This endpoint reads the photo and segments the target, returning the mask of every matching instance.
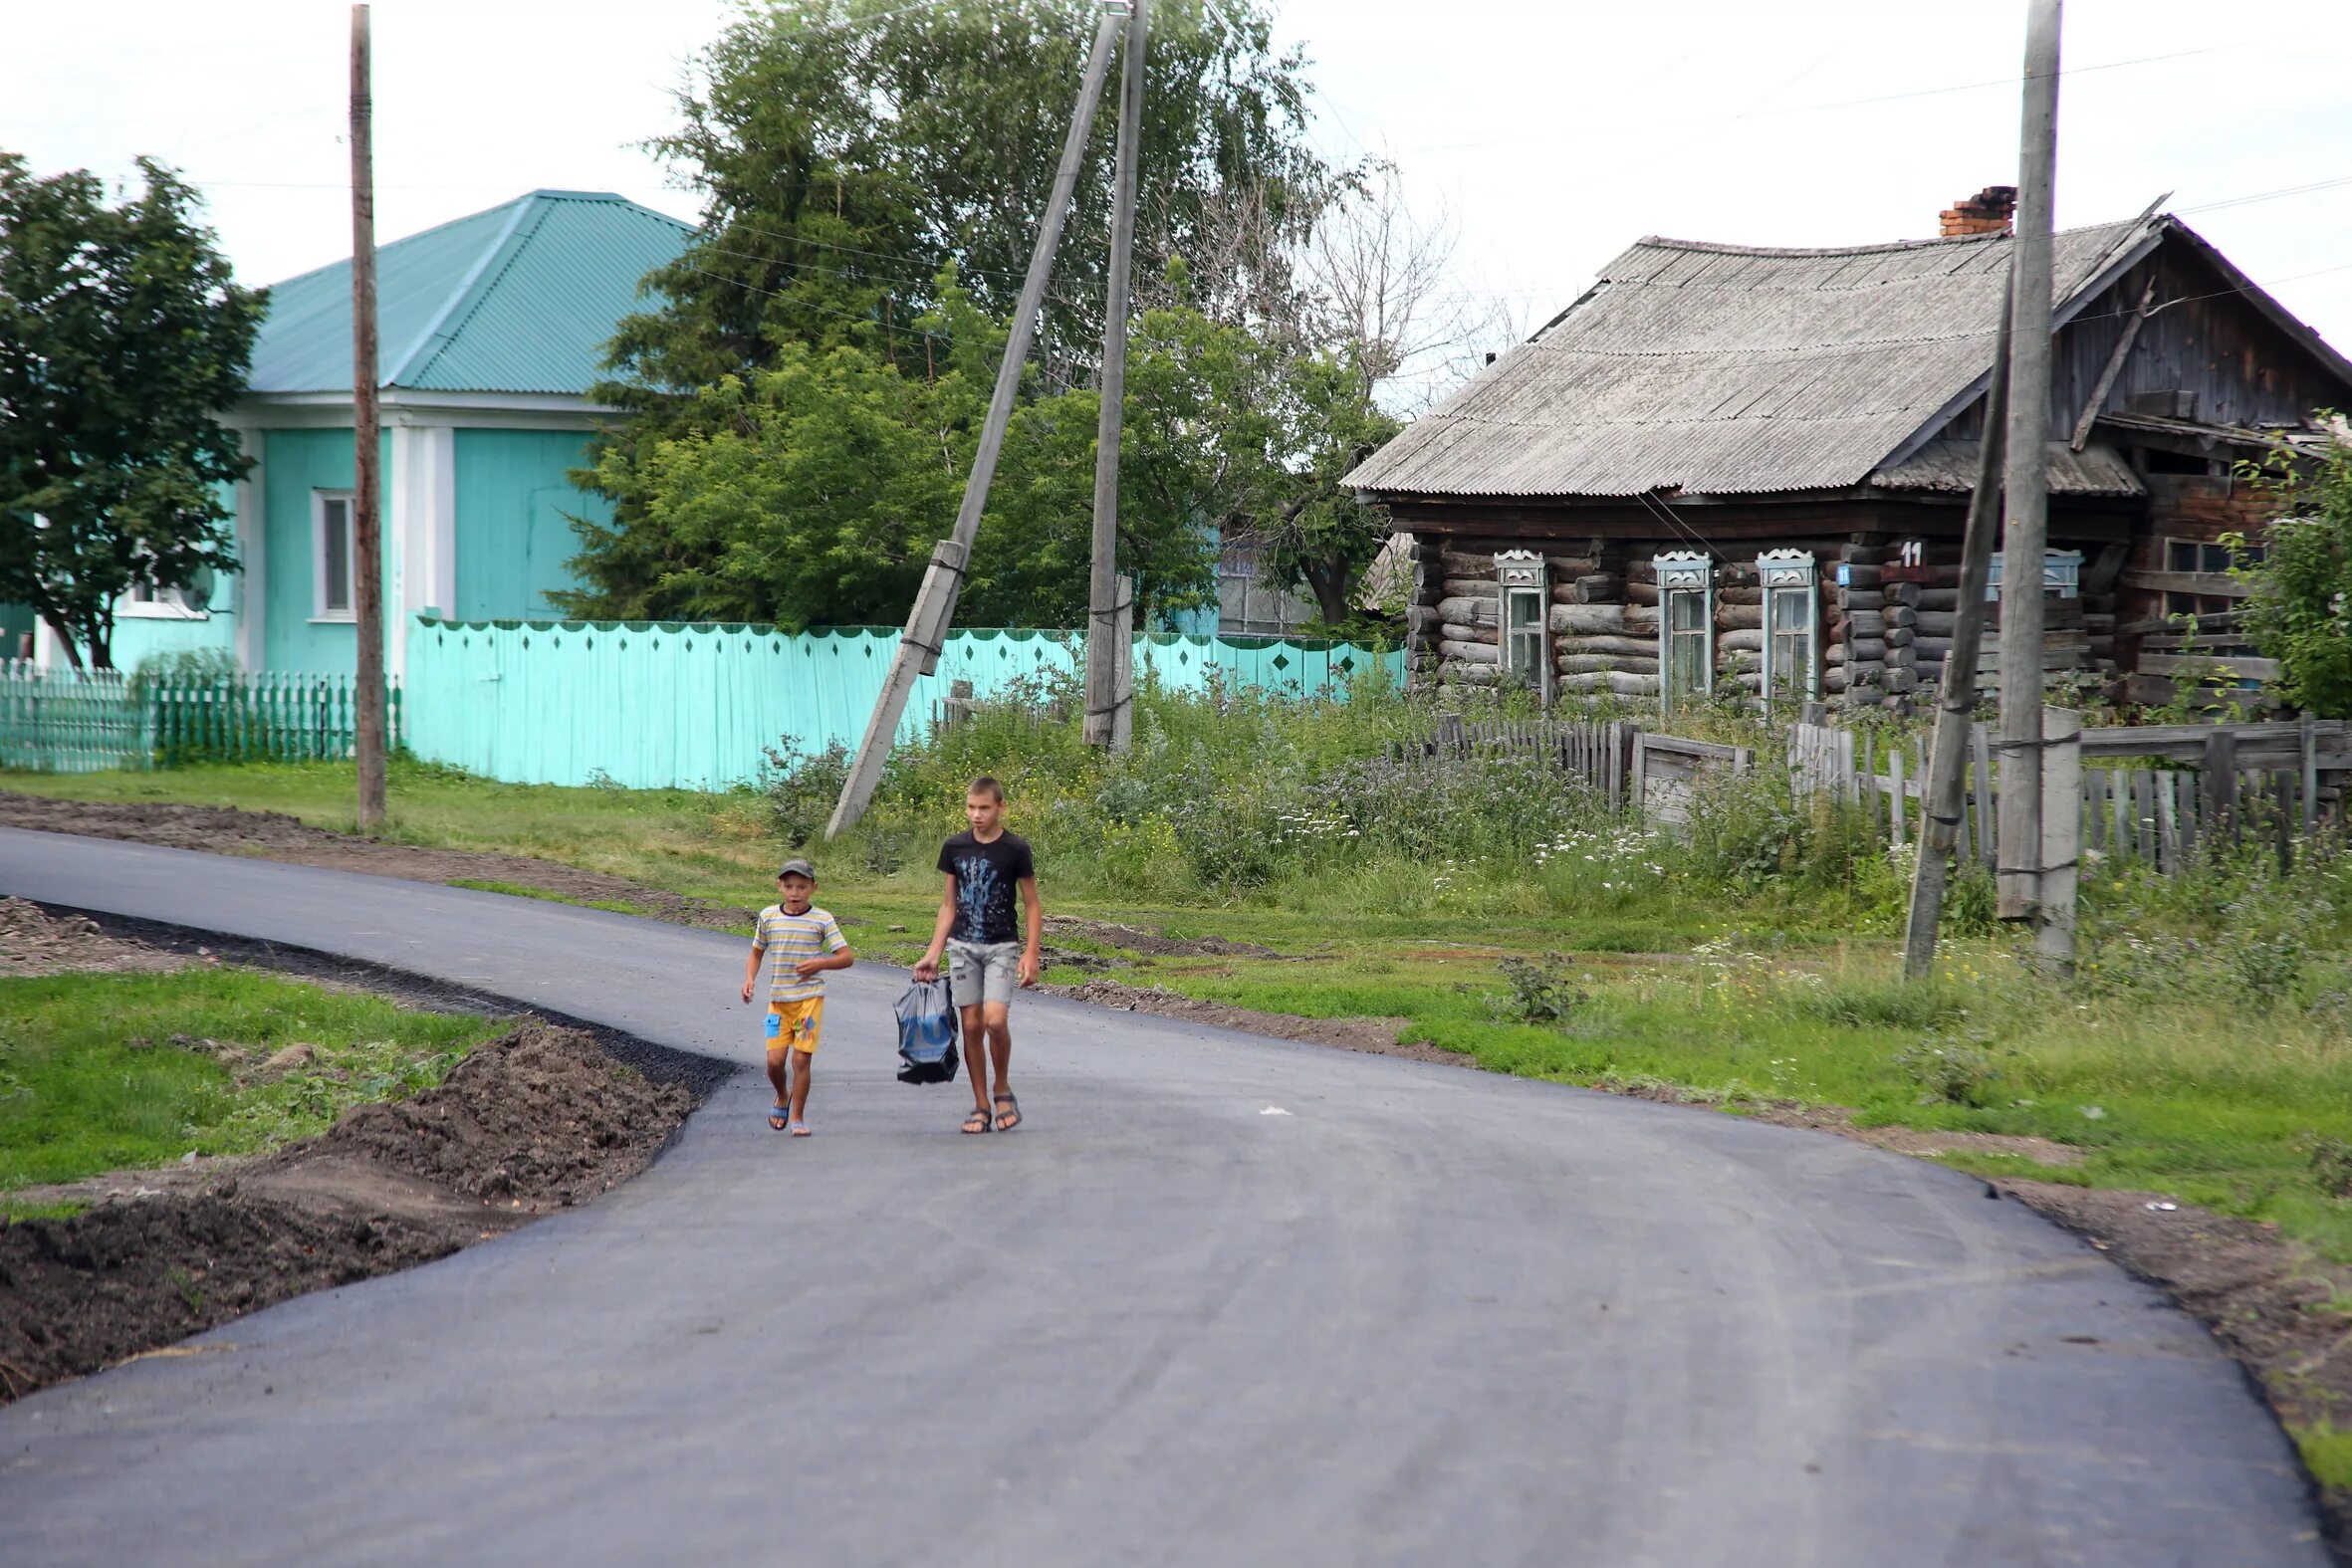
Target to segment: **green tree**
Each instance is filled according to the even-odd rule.
[[[903,619],[934,542],[951,530],[1006,334],[948,278],[940,285],[941,307],[916,321],[941,345],[929,375],[909,373],[854,344],[784,344],[772,369],[730,376],[673,408],[666,433],[641,433],[627,451],[606,447],[595,480],[633,521],[582,525],[584,589],[557,597],[566,612],[591,616],[774,621],[783,625],[888,623]],[[1086,605],[1096,393],[1080,388],[1050,395],[1035,385],[1012,419],[961,603],[960,618],[978,624],[1073,625]],[[1209,602],[1215,563],[1192,511],[1175,509],[1132,508],[1122,519],[1122,560],[1137,578],[1140,613]]]
[[[102,181],[84,171],[35,178],[22,156],[0,152],[0,597],[29,603],[59,635],[74,662],[110,668],[115,601],[135,583],[179,589],[235,562],[221,492],[250,466],[217,416],[241,393],[265,303],[261,293],[237,287],[211,233],[192,219],[200,198],[165,165],[142,158],[143,194],[110,207]]]
[[[2337,433],[2319,453],[2284,446],[2246,476],[2264,485],[2282,510],[2266,529],[2260,560],[2236,566],[2235,573],[2254,590],[2245,607],[2243,629],[2257,650],[2280,663],[2279,694],[2292,704],[2325,718],[2352,718],[2352,450],[2335,415],[2322,415],[2322,422]],[[2234,535],[2227,542],[2242,553],[2249,542]]]

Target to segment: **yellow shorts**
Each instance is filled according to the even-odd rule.
[[[813,1054],[819,1046],[823,1006],[823,997],[789,1001],[772,1001],[765,1023],[765,1038],[768,1051],[773,1054],[789,1048]]]

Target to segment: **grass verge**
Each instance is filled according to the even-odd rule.
[[[198,968],[163,974],[80,974],[0,981],[0,1192],[71,1181],[113,1170],[161,1166],[192,1152],[206,1156],[256,1153],[324,1130],[354,1103],[405,1096],[436,1084],[465,1053],[497,1030],[488,1018],[410,1011],[381,1001],[237,969]]]

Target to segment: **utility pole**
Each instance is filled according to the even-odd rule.
[[[1132,659],[1131,641],[1119,637],[1116,554],[1119,492],[1118,478],[1141,115],[1142,112],[1148,0],[1129,0],[1117,131],[1113,223],[1104,330],[1093,506],[1086,654],[1084,739],[1087,745],[1110,749],[1122,744],[1120,663]]]
[[[2015,278],[2013,250],[2011,269],[2004,286],[1987,394],[1980,457],[1966,523],[1952,642],[1946,662],[1923,796],[1925,822],[1915,868],[1905,943],[1905,979],[1913,982],[1928,978],[1935,955],[1942,902],[1966,804],[1965,768],[1976,700],[1976,676],[1985,618],[1990,564],[2002,476]]]
[[[2029,0],[2021,117],[2019,189],[2012,246],[2012,327],[2005,468],[1999,690],[1998,912],[2005,920],[2034,919],[2040,902],[2044,572],[2047,532],[2046,449],[2050,425],[2052,234],[2062,0]]]
[[[826,833],[828,840],[855,822],[869,804],[917,677],[935,669],[939,648],[949,626],[1005,433],[1115,40],[1122,18],[1107,11],[1098,23],[1063,149],[1019,300],[985,423],[951,538],[938,544]]]
[[[354,497],[352,509],[354,630],[356,634],[355,743],[358,826],[379,827],[385,818],[385,709],[380,513],[375,255],[372,201],[370,38],[368,5],[353,5],[350,107],[352,164],[354,443]]]

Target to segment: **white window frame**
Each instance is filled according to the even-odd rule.
[[[1819,585],[1817,561],[1812,554],[1791,549],[1763,553],[1757,559],[1763,613],[1763,701],[1767,710],[1776,689],[1775,647],[1778,640],[1775,597],[1801,597],[1804,604],[1805,667],[1803,672],[1802,697],[1812,701],[1820,697]]]
[[[1652,562],[1658,593],[1659,694],[1662,711],[1672,711],[1676,693],[1672,690],[1673,616],[1675,597],[1694,593],[1701,602],[1699,633],[1702,651],[1699,689],[1691,696],[1704,697],[1712,695],[1715,658],[1714,562],[1711,557],[1693,552],[1673,552],[1654,557]]]
[[[2068,599],[2079,596],[2080,571],[2084,558],[2084,552],[2051,550],[2044,553],[2043,585],[2045,596],[2053,591],[2058,598]],[[2002,552],[1994,552],[1990,561],[1986,597],[1990,601],[1999,599],[2002,577]]]
[[[1512,611],[1514,599],[1531,599],[1534,606],[1535,684],[1541,701],[1548,706],[1553,696],[1554,673],[1548,627],[1549,605],[1546,562],[1539,554],[1527,551],[1510,551],[1495,554],[1498,583],[1499,667],[1507,674],[1524,672],[1524,663],[1514,661],[1515,641]]]
[[[186,589],[164,590],[146,582],[133,582],[115,606],[117,619],[146,619],[191,621],[209,620],[210,609],[188,603]]]
[[[313,604],[312,621],[343,624],[355,622],[356,579],[355,545],[355,493],[351,491],[321,489],[312,492],[311,527]],[[343,502],[346,529],[345,560],[348,573],[345,585],[345,606],[339,609],[330,606],[328,589],[328,508],[332,502]]]

